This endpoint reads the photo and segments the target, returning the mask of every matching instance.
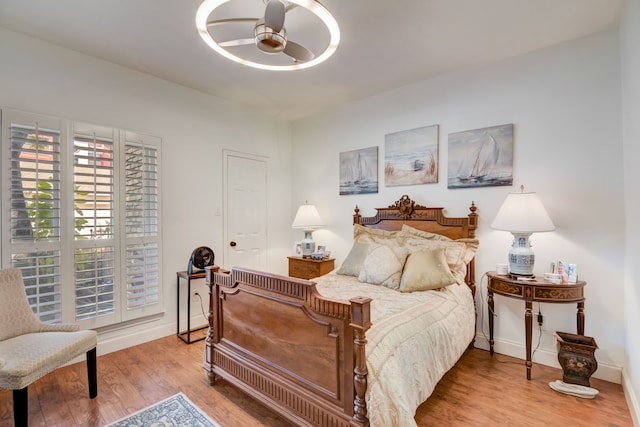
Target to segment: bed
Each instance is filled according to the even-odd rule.
[[[208,266],[205,279],[210,290],[209,328],[205,343],[204,367],[211,385],[223,378],[295,424],[305,426],[415,426],[414,416],[417,406],[428,398],[438,381],[473,343],[475,332],[475,283],[474,256],[478,243],[475,239],[478,218],[472,202],[468,216],[453,218],[445,216],[442,208],[420,206],[406,195],[386,208],[377,208],[375,216],[363,218],[357,206],[353,215],[354,244],[343,264],[332,273],[309,281],[241,268],[224,271]]]

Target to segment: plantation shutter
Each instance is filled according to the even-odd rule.
[[[1,109],[0,116],[2,125],[0,158],[1,166],[1,259],[3,268],[16,267],[21,269],[29,302],[34,312],[46,323],[77,322],[83,328],[97,328],[155,315],[164,311],[160,267],[161,253],[160,190],[161,138],[30,113]]]
[[[115,280],[116,276],[115,235],[116,225],[114,216],[115,210],[115,198],[114,194],[115,178],[114,133],[112,129],[75,123],[74,127],[73,150],[73,167],[74,259],[75,311],[76,321],[92,319],[107,316],[105,320],[94,320],[91,325],[96,326],[113,322],[112,316],[116,313],[116,293]]]
[[[53,118],[2,111],[2,146],[3,200],[2,219],[3,264],[21,269],[30,306],[42,321],[53,323],[62,321],[61,256],[61,148],[62,133],[60,122]]]
[[[125,229],[125,265],[126,299],[125,306],[128,312],[125,317],[136,316],[138,311],[147,314],[161,311],[159,224],[159,139],[126,132],[124,147],[124,182],[125,194],[124,207]]]

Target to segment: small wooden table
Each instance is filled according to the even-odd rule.
[[[318,260],[313,259],[291,256],[289,258],[289,276],[304,279],[311,279],[331,272],[334,268],[334,258]]]
[[[494,354],[494,316],[494,294],[525,300],[526,361],[527,379],[530,380],[532,363],[531,358],[532,328],[533,322],[532,305],[533,301],[549,303],[577,303],[577,331],[578,335],[584,335],[584,324],[585,320],[584,309],[584,287],[587,282],[581,281],[574,283],[553,284],[541,278],[536,278],[532,281],[526,280],[520,280],[510,275],[498,275],[495,271],[487,272],[488,282],[488,307],[490,338],[490,355]]]

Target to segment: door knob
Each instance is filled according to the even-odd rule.
[[[231,247],[234,247],[238,244],[234,241],[231,241],[230,244]]]

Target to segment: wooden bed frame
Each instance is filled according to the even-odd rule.
[[[352,298],[349,304],[326,299],[317,292],[314,282],[235,267],[229,272],[220,272],[217,267],[207,267],[206,282],[210,290],[209,328],[205,343],[204,367],[211,385],[219,378],[223,378],[298,426],[367,426],[368,422],[365,395],[367,387],[367,371],[365,355],[366,333],[370,326],[370,298]],[[362,217],[357,206],[352,223],[387,230],[400,230],[404,223],[418,229],[444,235],[453,239],[474,237],[477,226],[476,206],[472,203],[467,217],[451,218],[444,216],[442,208],[430,208],[417,205],[406,195],[387,208],[378,208],[375,217]],[[468,266],[466,280],[471,292],[475,293],[474,260]]]

